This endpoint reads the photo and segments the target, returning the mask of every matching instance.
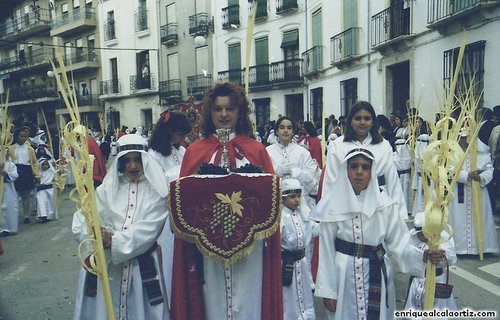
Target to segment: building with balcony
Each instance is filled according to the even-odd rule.
[[[308,90],[310,112],[315,120],[320,111],[314,101],[319,99],[324,106],[326,116],[332,114],[336,116],[347,115],[355,100],[369,100],[378,113],[388,115],[393,112],[406,113],[407,106],[417,108],[421,116],[428,120],[433,120],[442,100],[445,86],[450,84],[454,72],[457,68],[458,49],[465,40],[466,47],[457,90],[463,90],[472,84],[475,96],[480,97],[480,105],[490,108],[500,102],[500,92],[495,89],[499,68],[494,54],[500,49],[500,39],[494,30],[500,30],[500,1],[470,0],[401,0],[379,1],[321,0],[309,2],[307,10],[308,50],[302,55]],[[315,53],[312,49],[323,46],[321,53]]]
[[[35,5],[33,1],[10,1],[2,2],[2,9],[0,13],[0,94],[3,101],[7,99],[8,92],[10,116],[18,125],[28,121],[38,124],[43,124],[42,109],[49,122],[55,122],[55,110],[58,105],[59,97],[53,80],[47,76],[47,71],[51,69],[50,62],[53,56],[50,35],[51,24],[53,13],[49,6],[49,0],[37,2]]]
[[[104,109],[99,99],[99,84],[102,79],[101,74],[101,50],[98,49],[101,37],[98,27],[98,19],[97,12],[98,0],[54,0],[52,7],[53,16],[50,34],[53,38],[53,42],[60,51],[65,69],[71,75],[69,78],[73,91],[76,95],[82,122],[95,131],[105,131],[101,120],[104,116]],[[55,113],[69,120],[68,112],[61,100],[60,107]],[[57,71],[61,71],[61,67],[56,60]]]
[[[163,108],[169,108],[177,104],[189,101],[198,101],[202,99],[207,88],[211,87],[216,77],[213,76],[213,36],[222,27],[214,25],[214,20],[209,0],[180,1],[168,0],[161,0],[160,5],[161,45],[160,50],[161,62],[159,96]]]
[[[214,46],[216,53],[214,63],[214,72],[217,76],[217,80],[238,82],[243,85],[248,81],[249,98],[251,102],[257,127],[263,126],[271,119],[275,120],[280,115],[288,115],[297,120],[305,120],[308,116],[306,112],[307,98],[304,94],[305,83],[303,74],[306,67],[303,53],[309,49],[306,40],[308,36],[305,27],[306,0],[273,0],[245,1],[225,0],[212,2],[212,9],[216,31],[214,35]],[[255,22],[252,34],[251,43],[247,43],[247,34],[249,26],[249,16],[255,11]],[[306,60],[312,64],[316,63],[317,55],[311,54],[311,60]],[[248,79],[246,79],[245,72],[246,61],[249,61]],[[247,50],[248,45],[252,46],[247,57]]]
[[[158,118],[161,111],[158,95],[159,83],[159,55],[160,27],[158,23],[159,2],[152,0],[135,0],[123,5],[123,1],[114,0],[99,1],[97,12],[98,29],[101,35],[98,43],[100,48],[98,57],[101,68],[101,76],[97,86],[97,93],[104,108],[108,130],[119,129],[122,125],[131,128],[141,126],[148,128]]]

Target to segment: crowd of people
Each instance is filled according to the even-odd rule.
[[[173,110],[163,112],[149,135],[140,129],[130,133],[125,126],[114,136],[110,134],[101,139],[88,138],[89,152],[95,156],[94,177],[103,244],[106,253],[115,315],[121,319],[316,319],[313,295],[322,298],[327,319],[392,319],[396,304],[394,277],[395,268],[411,276],[406,308],[423,310],[426,261],[436,265],[438,282],[445,282],[444,271],[462,255],[479,255],[473,213],[471,183],[477,180],[481,188],[484,253],[494,254],[499,252],[493,215],[497,207],[495,192],[498,188],[500,117],[500,105],[485,113],[477,144],[477,168],[472,167],[470,157],[464,162],[450,209],[449,221],[454,231],[452,238],[444,230],[439,250],[430,250],[423,231],[425,201],[422,175],[423,153],[430,140],[429,127],[420,119],[414,150],[410,150],[407,115],[394,114],[389,118],[377,114],[369,101],[357,101],[345,118],[326,118],[324,132],[318,123],[300,122],[285,115],[254,132],[249,116],[249,102],[241,86],[231,83],[216,83],[204,96],[199,140],[186,144],[186,137],[192,130],[191,124],[183,113]],[[31,223],[30,213],[36,194],[37,222],[44,223],[58,218],[54,197],[54,182],[58,174],[55,160],[44,139],[31,135],[28,127],[18,127],[13,133],[13,142],[0,169],[4,179],[3,224],[0,236],[16,235],[19,221]],[[268,215],[281,217],[264,231],[252,237],[240,230],[251,231],[261,226],[257,213],[250,211],[245,190],[235,190],[228,197],[219,192],[220,176],[239,175],[251,183],[251,178],[271,175],[278,177],[281,199]],[[75,304],[75,319],[107,319],[101,280],[82,267]],[[197,207],[181,206],[177,182],[193,176],[203,176],[204,186],[189,190],[191,195],[214,194],[214,201]],[[73,216],[72,230],[79,243],[88,237],[86,222],[80,211]],[[196,228],[188,226],[215,249],[209,253],[184,230],[189,223],[198,223]],[[246,245],[245,253],[223,263],[217,258],[225,254],[225,245],[232,250]],[[437,308],[459,309],[451,295],[445,299],[436,298]],[[470,133],[464,128],[459,144],[465,151],[470,143]],[[273,193],[251,201],[265,203],[273,200]],[[183,225],[173,217],[175,209]],[[71,157],[70,149],[62,156]],[[105,161],[112,161],[107,171]],[[406,226],[413,220],[413,229]]]

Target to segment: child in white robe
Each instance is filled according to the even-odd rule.
[[[312,291],[311,290],[311,278],[309,275],[310,266],[305,255],[306,246],[311,240],[313,236],[317,236],[319,230],[318,224],[306,218],[300,208],[301,202],[301,185],[299,181],[295,179],[286,179],[281,181],[281,187],[283,203],[280,228],[281,238],[282,267],[284,320],[311,320],[315,319],[315,314]]]
[[[408,291],[408,295],[405,306],[405,310],[421,311],[423,308],[425,296],[425,287],[426,277],[413,277]],[[411,241],[413,245],[417,246],[420,250],[424,250],[428,248],[427,240],[421,231],[425,221],[424,212],[420,212],[415,215],[414,222],[414,229],[411,230]],[[457,262],[457,258],[453,240],[446,231],[442,231],[439,249],[443,250],[447,260],[448,265],[452,265]],[[434,303],[434,309],[443,310],[447,310],[454,311],[458,309],[452,292],[451,295],[448,299],[435,298]],[[436,268],[436,283],[446,283],[447,277],[447,273],[446,266],[443,260]],[[438,319],[449,319],[444,317]]]
[[[44,158],[40,158],[39,161],[40,183],[37,187],[37,222],[44,223],[50,220],[54,220],[58,219],[58,215],[55,206],[54,180],[56,175],[56,171],[52,165],[52,162],[48,159]]]
[[[9,154],[6,154],[6,158],[4,163],[0,165],[0,173],[4,181],[3,188],[3,201],[2,205],[3,225],[0,234],[1,237],[15,234],[19,231],[18,222],[18,202],[17,200],[18,196],[13,182],[18,178],[17,166],[10,160]]]
[[[347,319],[394,319],[395,295],[392,260],[396,263],[401,271],[423,277],[427,255],[432,263],[438,263],[440,258],[439,252],[424,252],[411,244],[409,231],[398,210],[399,206],[384,193],[380,192],[377,177],[377,162],[370,150],[362,148],[356,148],[348,151],[339,168],[332,190],[323,190],[323,197],[311,213],[310,218],[321,222],[320,229],[319,264],[315,295],[322,298],[326,309],[325,314],[328,319],[342,320]],[[331,170],[327,165],[326,170]]]

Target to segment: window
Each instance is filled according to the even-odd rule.
[[[228,46],[228,56],[229,76],[229,81],[235,82],[241,84],[241,47],[240,43],[235,43],[237,44],[232,44]]]
[[[177,22],[176,17],[176,4],[174,3],[171,4],[166,6],[166,10],[167,24],[174,23],[176,23]]]
[[[73,8],[79,8],[80,6],[80,0],[74,0],[73,3]]]
[[[357,78],[353,78],[340,82],[340,99],[341,111],[341,115],[347,116],[349,113],[353,104],[356,102],[358,97],[357,92]]]
[[[479,99],[479,107],[483,107],[483,97],[482,93],[484,86],[484,70],[485,48],[486,41],[479,41],[466,45],[462,62],[460,69],[454,94],[458,97],[463,97],[472,86],[473,92],[474,99]],[[460,48],[455,48],[444,52],[444,60],[443,64],[444,70],[444,74],[443,78],[446,91],[450,88],[456,68],[457,68],[458,58]]]
[[[322,44],[322,11],[323,10],[319,9],[312,14],[312,45],[315,46],[321,46]]]
[[[264,37],[255,40],[256,70],[256,78],[255,80],[257,84],[267,84],[269,81],[269,64],[268,41],[268,37]]]
[[[292,31],[287,31],[283,33],[283,36],[282,40],[281,47],[283,51],[283,55],[285,60],[290,60],[297,59],[300,57],[299,50],[299,31],[297,30],[290,30]]]
[[[63,3],[61,6],[61,10],[62,14],[67,14],[68,12],[68,5],[67,3]]]
[[[358,25],[358,17],[357,19],[358,10],[357,5],[358,1],[347,0],[343,0],[343,9],[344,29],[342,30],[345,30],[352,27],[357,27]]]
[[[312,118],[312,122],[314,123],[318,121],[321,121],[323,112],[323,89],[321,86],[320,88],[316,88],[311,90],[311,102]]]
[[[81,38],[77,39],[76,39],[75,43],[76,51],[76,62],[80,62],[86,59],[84,58],[83,53],[83,39]]]
[[[115,28],[114,11],[108,11],[107,14],[106,22],[104,26],[104,40],[107,41],[114,39],[116,39],[115,30]]]
[[[263,98],[259,99],[255,99],[253,100],[255,107],[256,125],[258,129],[261,125],[263,127],[270,119],[270,98]]]

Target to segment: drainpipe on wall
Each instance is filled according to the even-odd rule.
[[[367,52],[368,50],[367,57],[368,60],[367,65],[367,74],[368,86],[367,84],[368,90],[368,94],[367,98],[370,103],[371,103],[371,56],[370,41],[371,27],[370,18],[371,20],[370,13],[370,0],[367,0]]]
[[[311,121],[309,119],[311,111],[311,105],[309,99],[309,82],[308,79],[305,83],[305,96],[307,115],[307,121]],[[308,2],[309,1],[305,0],[305,24],[304,22],[305,28],[305,32],[304,30],[305,36],[305,44],[306,50],[307,52],[308,42]]]

